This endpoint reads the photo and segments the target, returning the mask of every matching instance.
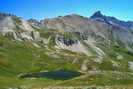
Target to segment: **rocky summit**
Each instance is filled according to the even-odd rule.
[[[132,89],[133,79],[133,22],[131,21],[126,22],[126,21],[119,20],[115,17],[103,15],[100,10],[98,11],[91,16],[92,17],[87,17],[81,16],[77,14],[72,14],[65,16],[61,16],[54,18],[50,18],[39,21],[35,19],[26,20],[20,17],[10,14],[0,13],[0,89],[36,89],[47,88],[56,87],[61,86],[59,87],[90,86],[95,86],[91,89],[107,89],[105,86],[109,86],[108,89],[121,89],[126,86],[128,86],[127,89]]]

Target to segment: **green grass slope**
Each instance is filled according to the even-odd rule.
[[[55,43],[54,43],[52,39],[49,44],[45,45],[38,42],[33,42],[38,45],[40,46],[36,48],[32,41],[17,41],[10,37],[6,37],[0,36],[0,89],[7,89],[12,88],[25,89],[22,87],[26,87],[26,89],[38,89],[48,87],[58,87],[56,86],[66,87],[75,86],[73,87],[80,86],[109,86],[113,87],[109,89],[118,89],[115,87],[123,87],[127,86],[127,89],[132,89],[133,79],[132,71],[129,67],[128,61],[129,62],[133,62],[133,53],[122,48],[117,47],[115,46],[107,47],[103,45],[99,44],[98,45],[99,48],[103,49],[106,54],[105,58],[103,59],[102,63],[97,63],[92,59],[96,57],[94,56],[86,56],[81,54],[77,54],[66,50],[58,50],[54,48]],[[31,79],[20,79],[19,76],[22,75],[29,73],[38,73],[36,72],[64,69],[80,71],[81,66],[85,59],[89,60],[89,62],[87,65],[90,71],[91,71],[92,68],[97,68],[101,70],[101,72],[93,72],[91,73],[89,72],[84,75],[80,76],[76,78],[64,81],[60,80],[54,80],[45,78]],[[72,34],[68,35],[68,33],[63,33],[65,34],[55,32],[55,33],[48,31],[40,31],[41,33],[41,37],[43,37],[47,38],[51,35],[53,39],[57,34],[64,35],[67,37],[72,37],[73,35]],[[123,60],[118,60],[116,54],[120,54],[124,56]],[[120,66],[113,66],[112,62],[110,61],[114,61]],[[60,57],[47,56],[50,54],[55,54],[59,56]],[[72,62],[76,59],[78,59],[77,60],[76,64]],[[105,89],[107,88],[102,88]]]

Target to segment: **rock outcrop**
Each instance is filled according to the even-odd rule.
[[[0,33],[4,36],[10,36],[17,40],[39,40],[40,38],[40,33],[36,31],[34,31],[34,30],[30,24],[29,23],[29,22],[23,19],[13,15],[7,14],[0,14]]]
[[[133,28],[133,22],[131,21],[122,21],[117,19],[117,18],[109,16],[106,16],[101,13],[101,11],[97,11],[97,12],[93,14],[90,18],[90,19],[100,22],[104,22],[104,23],[112,25],[117,26],[124,29],[131,30],[132,32]]]
[[[60,32],[73,32],[81,34],[83,36],[79,36],[82,38],[80,39],[87,40],[89,38],[93,38],[93,40],[99,43],[103,41],[107,41],[105,42],[111,44],[111,43],[115,43],[124,47],[128,49],[129,50],[133,50],[133,45],[132,47],[133,42],[133,38],[132,33],[130,29],[128,30],[127,31],[126,26],[124,27],[120,25],[116,22],[122,22],[120,21],[115,21],[116,19],[115,18],[103,15],[102,15],[100,11],[98,11],[92,16],[90,17],[92,18],[88,18],[78,15],[74,14],[65,16],[63,17],[54,18],[50,19],[42,20],[41,23],[43,26],[44,27],[50,29],[54,29]],[[98,40],[101,39],[103,40]],[[123,22],[124,24],[124,21]]]
[[[90,54],[89,51],[87,49],[79,40],[71,38],[59,37],[58,36],[55,40],[56,44],[55,48],[60,49],[68,50],[76,53],[83,54],[90,56],[91,56],[91,52]]]
[[[78,53],[82,53],[89,56],[92,56],[93,53],[90,51],[93,51],[98,57],[102,59],[106,54],[102,48],[98,47],[99,44],[111,46],[109,45],[115,45],[123,47],[131,51],[133,50],[133,38],[132,34],[131,29],[127,30],[127,28],[124,24],[128,23],[123,21],[118,20],[115,18],[103,15],[100,11],[99,11],[89,18],[74,14],[69,15],[55,18],[47,19],[39,21],[35,20],[36,19],[31,19],[27,21],[21,18],[14,15],[6,14],[0,14],[0,33],[5,36],[12,36],[14,39],[22,41],[22,40],[39,41],[47,45],[50,41],[51,39],[55,39],[56,46],[55,47],[59,49],[63,49]],[[58,33],[62,33],[69,32],[72,34],[74,34],[73,37],[58,36],[54,38],[50,36],[49,35],[50,38],[48,39],[41,37],[39,30],[42,30],[43,28],[48,29],[56,31]]]

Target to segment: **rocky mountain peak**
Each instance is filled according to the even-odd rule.
[[[96,12],[90,17],[91,19],[104,17],[104,15],[100,12],[102,11],[98,11]]]
[[[123,29],[133,30],[133,22],[129,21],[128,22],[120,20],[116,18],[111,16],[107,16],[102,14],[101,11],[98,11],[94,13],[90,18],[91,20],[104,23],[105,24],[109,24],[119,27]]]

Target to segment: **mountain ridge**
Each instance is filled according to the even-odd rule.
[[[40,89],[44,87],[55,86],[67,86],[65,87],[74,86],[86,86],[96,84],[96,86],[113,86],[118,85],[119,88],[121,84],[122,86],[131,85],[131,89],[133,82],[133,59],[132,61],[133,55],[133,34],[132,30],[124,29],[127,27],[119,26],[116,20],[114,25],[114,19],[104,15],[101,15],[101,12],[96,12],[93,16],[93,18],[89,18],[85,17],[75,14],[42,20],[39,23],[36,19],[25,20],[19,17],[6,15],[0,15],[0,31],[0,89],[8,89],[12,88],[19,89],[33,89],[35,88]],[[22,76],[31,75],[38,74],[49,71],[54,71],[57,70],[73,70],[81,73],[82,75],[76,78],[71,79],[67,81],[57,80],[42,77],[38,79],[39,75],[36,77],[31,78],[21,79]]]
[[[132,24],[133,26],[133,22],[131,21],[126,21],[120,20],[112,16],[107,16],[102,14],[101,11],[97,11],[99,12],[95,12],[90,18],[91,19],[97,20],[101,21],[99,20],[104,21],[106,22],[104,23],[111,24],[121,27],[125,29],[132,30],[133,29]]]

